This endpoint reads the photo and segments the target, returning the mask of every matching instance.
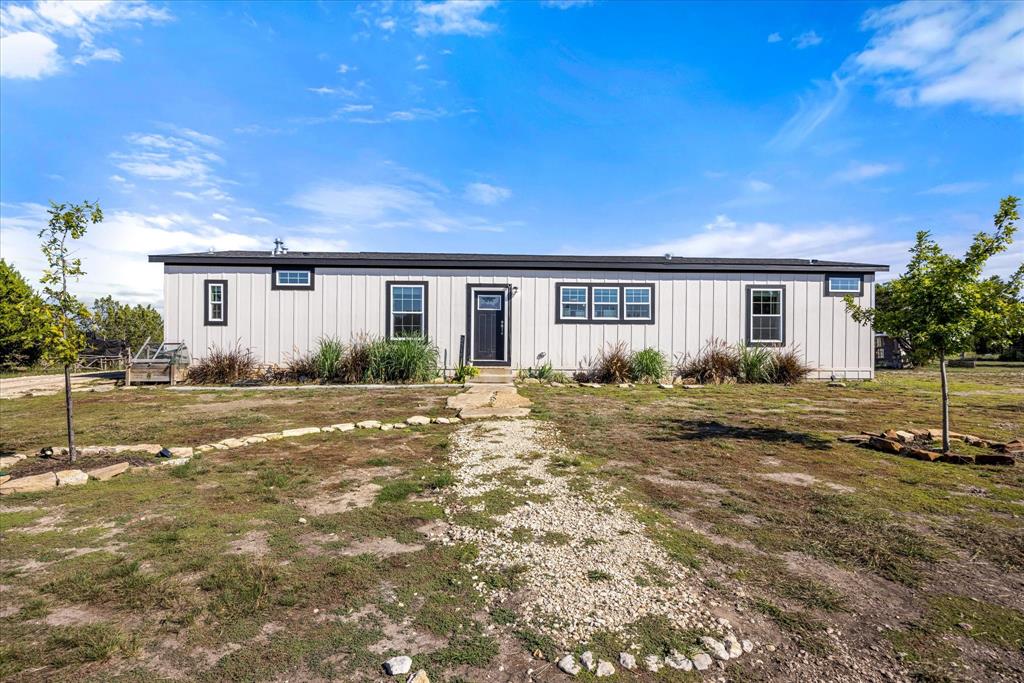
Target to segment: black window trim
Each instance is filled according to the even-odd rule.
[[[843,297],[848,295],[856,297],[864,296],[864,275],[857,273],[833,273],[825,273],[823,283],[824,297]],[[859,289],[855,292],[851,291],[839,292],[832,292],[830,286],[830,281],[833,277],[851,279],[856,278],[859,282]]]
[[[613,325],[655,325],[656,284],[652,282],[555,282],[555,324]],[[562,288],[582,288],[587,289],[586,318],[563,318],[562,313],[562,305],[561,296]],[[618,318],[594,318],[593,313],[594,300],[593,293],[594,288],[618,288]],[[626,288],[633,289],[647,288],[650,292],[650,318],[625,318],[625,292]]]
[[[786,285],[770,284],[754,284],[746,286],[744,294],[744,302],[746,337],[746,346],[781,347],[785,346],[787,337],[786,332]],[[752,313],[751,296],[752,290],[775,290],[780,291],[780,341],[756,341],[751,339],[752,327]]]
[[[423,331],[422,338],[426,340],[429,336],[428,330],[429,314],[429,285],[428,281],[390,280],[386,282],[386,302],[385,335],[385,339],[392,339],[392,290],[394,286],[421,286],[423,289]]]
[[[221,279],[214,280],[208,279],[203,283],[204,297],[204,326],[228,326],[228,281]],[[212,285],[218,285],[222,287],[222,320],[210,320],[210,289]]]
[[[272,266],[271,291],[315,291],[315,268],[311,267],[295,266]],[[290,272],[297,271],[304,271],[309,273],[309,285],[278,285],[277,275],[279,271],[286,271]]]

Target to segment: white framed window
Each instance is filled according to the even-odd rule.
[[[748,286],[748,342],[752,344],[784,344],[784,290],[779,287],[768,287]]]
[[[311,272],[307,270],[277,270],[275,273],[275,282],[278,287],[307,287],[311,284],[312,278]]]
[[[389,282],[387,286],[388,292],[388,334],[390,338],[426,337],[427,321],[427,284],[423,282]]]
[[[620,289],[618,286],[612,287],[604,287],[596,286],[592,288],[593,296],[593,308],[592,317],[597,320],[619,319]]]
[[[642,287],[624,287],[624,320],[650,320],[652,316],[652,294],[651,287],[646,286]]]
[[[828,277],[828,293],[833,294],[849,294],[860,295],[862,288],[862,278],[859,276],[833,275]]]
[[[208,326],[222,326],[227,325],[227,280],[205,280],[204,285],[204,324]]]
[[[560,319],[565,320],[587,320],[588,290],[587,286],[562,286],[560,289]]]

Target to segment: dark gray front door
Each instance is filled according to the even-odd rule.
[[[473,290],[473,361],[505,361],[505,292],[501,290]]]

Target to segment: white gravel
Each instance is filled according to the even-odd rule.
[[[569,649],[588,640],[598,631],[610,631],[629,636],[630,626],[643,617],[663,616],[680,629],[697,629],[733,637],[703,606],[699,577],[674,561],[646,535],[644,526],[618,504],[618,494],[596,478],[587,478],[586,491],[570,487],[571,477],[547,471],[555,456],[572,458],[573,454],[559,443],[554,427],[536,420],[478,422],[467,425],[453,434],[451,457],[456,469],[455,493],[462,499],[507,486],[493,477],[505,473],[541,481],[515,493],[545,498],[513,508],[508,514],[495,517],[496,528],[484,529],[453,525],[447,535],[447,543],[470,542],[479,547],[478,565],[493,571],[517,565],[527,568],[518,577],[521,584],[514,601],[520,620]],[[493,604],[511,597],[506,589],[491,590],[482,582],[476,586]],[[547,532],[569,535],[569,545],[547,544],[538,538]],[[531,529],[535,538],[525,541],[513,540],[514,530]],[[636,582],[638,577],[652,578],[657,573],[659,581]],[[601,579],[592,581],[587,572],[600,572]],[[447,511],[457,514],[460,503]]]

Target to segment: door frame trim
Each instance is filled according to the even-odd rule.
[[[511,315],[512,293],[512,285],[501,283],[466,283],[466,321],[467,343],[467,363],[478,367],[495,366],[499,367],[511,366],[511,358],[512,322]],[[504,301],[504,314],[505,328],[504,332],[505,344],[505,360],[473,360],[474,348],[474,333],[473,314],[475,299],[474,290],[489,291],[498,291],[503,293]]]

